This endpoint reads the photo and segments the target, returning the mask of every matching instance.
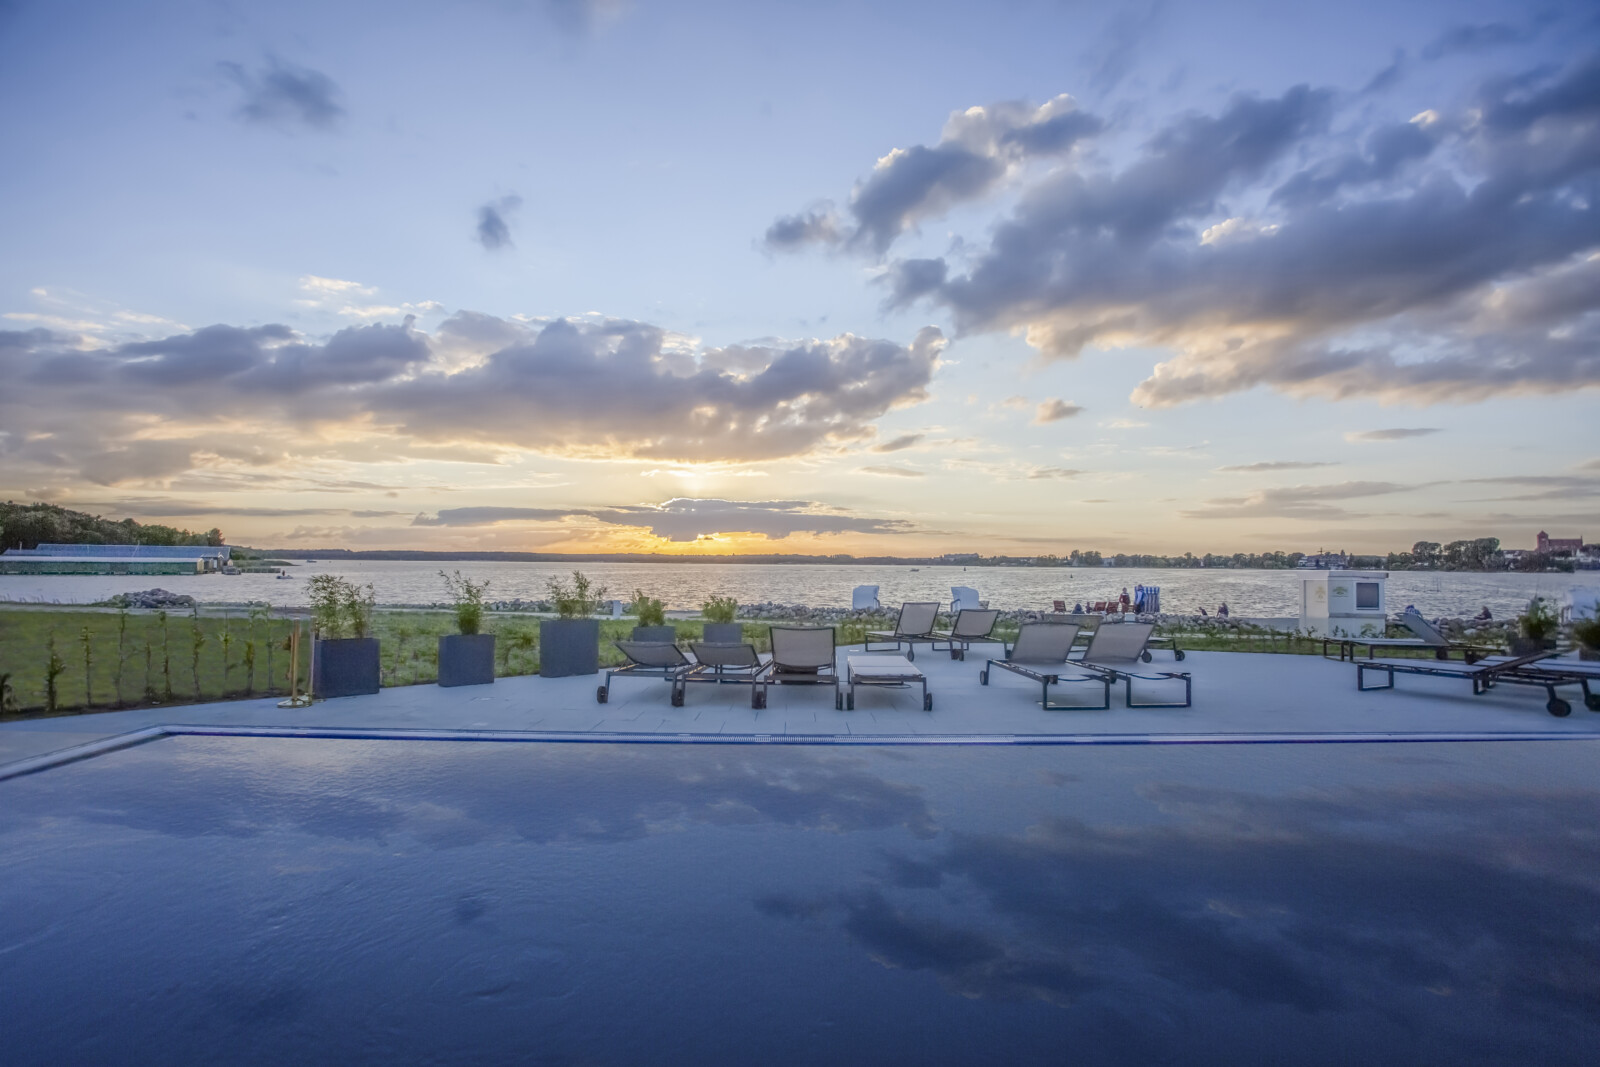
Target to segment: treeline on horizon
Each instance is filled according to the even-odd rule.
[[[331,559],[434,562],[447,561],[582,563],[587,562],[746,563],[954,566],[1091,567],[1111,566],[1162,569],[1295,569],[1308,554],[1299,552],[1161,555],[1121,553],[1106,555],[1094,550],[1073,550],[1065,555],[1016,556],[957,553],[928,557],[780,554],[554,553],[503,551],[464,551],[309,549],[262,549],[235,547],[234,556],[240,560],[265,555],[281,559]],[[132,519],[110,520],[50,504],[5,502],[0,505],[0,549],[36,547],[39,543],[181,545],[221,546],[226,542],[219,528],[200,533],[157,524],[141,524]],[[1405,570],[1481,571],[1574,569],[1570,559],[1530,551],[1507,556],[1495,537],[1447,542],[1416,541],[1409,552],[1392,552],[1385,555],[1343,555],[1352,568]]]
[[[97,545],[220,546],[224,543],[221,531],[215,528],[202,533],[156,524],[142,524],[132,519],[110,520],[46,503],[18,503],[7,501],[0,505],[0,549],[32,549],[43,543]]]

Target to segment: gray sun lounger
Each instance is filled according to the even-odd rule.
[[[1498,650],[1490,646],[1452,641],[1419,614],[1407,611],[1400,616],[1399,621],[1416,636],[1409,638],[1364,637],[1329,637],[1323,639],[1323,656],[1327,658],[1330,645],[1338,643],[1340,661],[1357,659],[1357,648],[1366,647],[1369,660],[1377,649],[1413,649],[1433,652],[1436,660],[1449,660],[1451,652],[1460,652],[1465,663],[1471,664]]]
[[[1080,658],[1074,662],[1088,669],[1106,674],[1113,679],[1124,681],[1126,703],[1129,708],[1151,708],[1190,707],[1192,702],[1191,675],[1187,672],[1139,672],[1139,664],[1149,661],[1148,646],[1154,627],[1151,623],[1125,623],[1101,624]],[[1135,702],[1133,684],[1135,680],[1161,682],[1182,682],[1184,693],[1182,701]]]
[[[870,631],[866,633],[864,650],[871,653],[873,643],[893,645],[894,650],[899,650],[904,644],[907,648],[907,658],[913,661],[915,657],[915,642],[931,643],[939,639],[934,632],[941,604],[937,602],[907,602],[902,605],[894,632]]]
[[[962,609],[957,614],[949,632],[933,634],[936,640],[929,645],[932,650],[940,650],[938,642],[944,641],[952,659],[964,660],[966,651],[973,643],[1004,643],[992,635],[1000,614],[997,609]]]
[[[1548,711],[1559,718],[1571,713],[1571,705],[1557,694],[1556,687],[1565,684],[1582,684],[1573,672],[1562,673],[1559,668],[1552,669],[1542,662],[1554,657],[1555,651],[1544,650],[1519,657],[1496,657],[1471,664],[1420,660],[1374,660],[1356,661],[1358,691],[1394,689],[1396,674],[1466,679],[1470,682],[1473,695],[1482,695],[1498,684],[1520,685],[1546,689]],[[1368,673],[1384,675],[1382,684],[1367,684]],[[1588,686],[1584,684],[1585,696],[1589,694]]]
[[[775,684],[827,685],[833,687],[836,710],[843,710],[843,699],[836,662],[835,629],[831,627],[790,627],[774,626],[770,628],[772,652],[771,659],[758,674],[752,693],[752,708],[767,707],[768,686]]]
[[[1005,659],[989,659],[979,678],[981,685],[989,685],[991,673],[996,667],[1041,683],[1041,706],[1047,710],[1104,710],[1110,707],[1111,677],[1099,672],[1073,671],[1068,658],[1079,629],[1078,625],[1041,622],[1022,624],[1015,644],[1005,648]],[[1051,702],[1051,687],[1064,682],[1083,682],[1101,685],[1103,701],[1097,705],[1077,705]]]
[[[682,706],[684,702],[684,678],[696,668],[674,643],[619,641],[612,642],[629,661],[625,666],[606,670],[604,683],[597,688],[596,698],[598,703],[607,704],[613,678],[619,676],[657,678],[671,682],[671,706]]]
[[[690,642],[696,662],[693,668],[684,678],[684,683],[715,684],[740,684],[750,686],[753,705],[757,680],[765,665],[753,645],[746,643],[724,643]]]

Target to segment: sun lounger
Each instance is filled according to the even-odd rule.
[[[1451,652],[1460,652],[1465,663],[1471,664],[1496,651],[1493,647],[1452,641],[1419,614],[1410,611],[1401,615],[1399,621],[1416,636],[1409,638],[1361,637],[1328,637],[1323,640],[1323,656],[1327,658],[1330,645],[1338,643],[1340,661],[1356,659],[1356,649],[1366,646],[1369,659],[1373,657],[1376,649],[1412,649],[1433,651],[1437,660],[1448,660]]]
[[[974,643],[1002,643],[992,635],[1000,613],[997,609],[965,609],[958,612],[950,631],[946,633],[935,633],[936,641],[929,646],[933,650],[940,650],[937,641],[945,641],[952,659],[964,660],[966,650]]]
[[[915,659],[914,647],[916,642],[933,643],[936,639],[934,628],[941,605],[937,602],[906,602],[902,606],[894,632],[870,631],[866,633],[865,651],[873,651],[871,645],[875,642],[881,644],[892,644],[897,652],[903,645],[907,646],[907,659]]]
[[[741,684],[750,686],[753,704],[757,679],[765,665],[753,645],[746,643],[723,644],[692,641],[691,646],[696,662],[694,667],[683,679],[684,683],[715,684]]]
[[[907,688],[913,685],[921,685],[923,711],[931,711],[933,704],[932,695],[928,692],[925,674],[907,659],[899,655],[871,654],[867,655],[852,655],[847,657],[847,681],[846,710],[855,710],[856,687]]]
[[[1073,661],[1088,669],[1106,674],[1125,683],[1126,705],[1131,708],[1190,707],[1192,700],[1191,675],[1186,672],[1163,672],[1139,673],[1138,663],[1150,661],[1148,646],[1154,626],[1150,623],[1130,623],[1103,624],[1099,627],[1080,659]],[[1183,682],[1184,696],[1182,701],[1135,702],[1133,685],[1135,681]]]
[[[1472,664],[1421,660],[1365,660],[1356,662],[1358,690],[1362,692],[1395,688],[1395,674],[1467,679],[1470,683],[1473,695],[1481,695],[1498,684],[1524,685],[1546,689],[1547,711],[1560,718],[1570,713],[1572,707],[1555,692],[1556,685],[1577,683],[1544,667],[1540,662],[1554,656],[1554,651],[1540,651],[1519,657],[1497,657]],[[1367,684],[1367,673],[1383,674],[1383,684]]]
[[[1111,678],[1103,674],[1073,669],[1068,658],[1078,632],[1077,625],[1042,622],[1022,624],[1015,644],[1005,648],[1004,659],[990,659],[979,675],[980,685],[989,685],[992,670],[998,668],[1020,675],[1041,684],[1041,706],[1047,710],[1104,710],[1110,707]],[[1079,682],[1097,684],[1102,688],[1102,701],[1099,705],[1054,703],[1051,699],[1051,687],[1064,682]]]
[[[833,687],[836,709],[842,709],[843,699],[839,686],[840,680],[836,667],[835,630],[831,627],[788,627],[772,626],[770,630],[772,649],[771,659],[760,672],[752,694],[752,708],[767,707],[768,685],[776,684],[828,685]]]
[[[682,706],[684,701],[683,679],[695,667],[673,643],[661,642],[614,641],[614,645],[629,659],[626,665],[605,671],[605,682],[597,688],[596,701],[602,704],[608,703],[610,687],[615,676],[659,678],[671,682],[671,706]]]

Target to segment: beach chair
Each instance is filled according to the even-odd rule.
[[[1063,614],[1067,613],[1066,604],[1064,600],[1055,600],[1052,602],[1053,606],[1053,612],[1059,614]]]
[[[682,706],[684,702],[683,680],[695,667],[673,643],[619,641],[612,642],[629,661],[626,665],[605,671],[605,682],[597,688],[596,698],[598,703],[608,703],[610,687],[615,676],[658,678],[669,681],[671,688],[671,706]]]
[[[989,686],[991,673],[996,667],[1041,683],[1041,706],[1047,710],[1109,710],[1111,677],[1100,673],[1073,669],[1068,658],[1079,629],[1075,624],[1041,623],[1023,623],[1014,645],[1005,646],[1004,659],[990,659],[979,675],[980,685]],[[1064,681],[1098,684],[1102,689],[1102,703],[1098,705],[1052,703],[1050,688]]]
[[[964,610],[979,610],[986,607],[986,603],[980,601],[978,592],[974,587],[951,587],[952,597],[950,613],[954,614]]]
[[[1154,626],[1150,623],[1125,622],[1104,624],[1099,627],[1077,663],[1087,669],[1102,673],[1125,683],[1126,705],[1131,708],[1190,707],[1192,700],[1191,675],[1186,672],[1155,672],[1139,673],[1139,664],[1151,661],[1148,646]],[[1183,682],[1184,696],[1182,701],[1135,702],[1133,684],[1135,680],[1162,682]]]
[[[897,650],[906,645],[908,661],[916,659],[914,647],[916,642],[933,643],[936,639],[934,630],[941,605],[937,602],[907,602],[902,605],[894,632],[868,631],[865,636],[865,651],[872,652],[872,643],[891,644]]]
[[[1003,643],[992,636],[1000,613],[997,609],[965,609],[958,611],[950,631],[946,633],[935,633],[936,641],[930,644],[930,650],[941,650],[937,642],[944,641],[952,659],[964,660],[966,650],[974,643]]]
[[[1571,705],[1556,693],[1556,685],[1576,684],[1576,680],[1568,681],[1569,675],[1559,675],[1538,662],[1555,656],[1554,650],[1542,650],[1519,657],[1497,657],[1472,663],[1417,660],[1365,660],[1356,662],[1358,690],[1363,692],[1395,688],[1395,674],[1466,679],[1470,682],[1473,695],[1481,695],[1500,683],[1544,688],[1547,694],[1547,712],[1560,718],[1570,714]],[[1385,678],[1381,684],[1367,684],[1368,673],[1380,674]]]
[[[757,679],[765,665],[753,645],[746,643],[725,644],[721,643],[691,642],[691,648],[696,662],[692,670],[683,679],[683,683],[712,684],[741,684],[750,686],[753,707]]]
[[[852,610],[881,610],[881,605],[878,598],[879,585],[863,585],[855,587],[852,594]]]
[[[836,663],[835,632],[833,627],[792,627],[772,626],[770,632],[772,650],[771,659],[759,672],[752,694],[752,708],[767,707],[768,686],[775,684],[827,685],[833,687],[836,710],[842,710],[843,700]]]

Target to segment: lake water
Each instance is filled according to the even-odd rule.
[[[1067,602],[1107,600],[1140,583],[1160,586],[1164,612],[1213,611],[1224,601],[1235,615],[1280,617],[1299,614],[1300,575],[1293,571],[1030,568],[986,568],[775,564],[592,563],[581,569],[623,600],[638,588],[664,601],[669,609],[693,609],[713,595],[731,596],[745,604],[767,602],[848,607],[854,586],[876,584],[886,607],[910,600],[949,601],[951,585],[973,585],[995,608],[1047,610],[1056,598]],[[0,600],[89,603],[123,592],[159,587],[212,603],[263,601],[288,608],[306,605],[305,578],[317,574],[335,574],[374,586],[380,605],[429,604],[445,600],[440,569],[491,580],[489,599],[544,599],[549,578],[570,574],[572,565],[498,562],[441,563],[339,560],[292,567],[292,580],[276,580],[272,575],[134,576],[0,576]],[[1498,619],[1520,612],[1534,594],[1564,600],[1572,588],[1600,589],[1600,572],[1552,574],[1394,572],[1389,581],[1389,603],[1396,612],[1409,602],[1429,617],[1474,615],[1486,604]]]
[[[1218,745],[973,746],[657,745],[179,737],[0,783],[0,937],[8,1065],[229,1063],[960,1064],[1591,1064],[1600,1034],[1600,844],[1595,741]]]

